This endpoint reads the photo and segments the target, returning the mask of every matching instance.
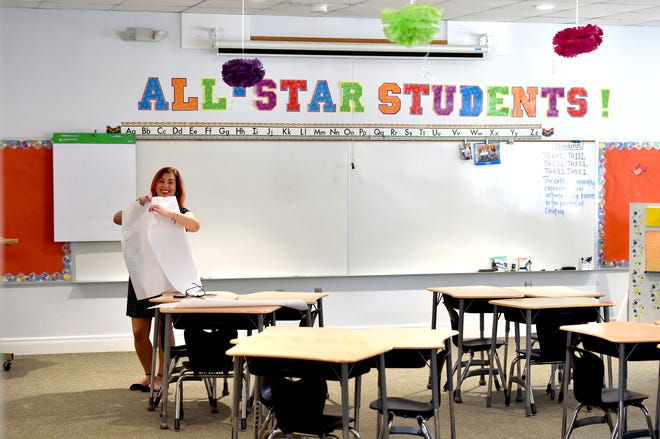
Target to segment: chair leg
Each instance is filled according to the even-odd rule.
[[[654,430],[653,421],[647,408],[645,405],[640,403],[639,405],[637,404],[633,404],[636,406],[642,411],[645,417],[650,437],[653,439],[655,439],[655,435]]]
[[[510,371],[508,377],[506,385],[505,396],[505,405],[510,405],[512,392],[512,388],[513,382],[517,376],[513,374],[516,366],[520,363],[522,357],[518,356],[512,360],[510,367]]]
[[[416,419],[419,425],[420,431],[425,439],[434,439],[432,435],[431,434],[427,421],[421,416],[417,416]]]
[[[506,385],[506,377],[505,372],[502,366],[499,355],[495,349],[494,356],[496,368],[496,373],[494,378],[494,382],[496,390],[500,391],[500,384],[497,377],[499,374],[502,384],[502,386]],[[494,360],[490,356],[489,352],[489,362],[492,362]]]
[[[223,386],[222,395],[225,396],[229,395],[228,379],[225,375],[223,382]]]
[[[584,406],[583,404],[579,403],[576,408],[573,414],[572,418],[566,431],[565,435],[563,439],[569,439],[570,436],[574,428],[577,421],[577,418],[579,413]]]
[[[180,422],[183,417],[183,409],[182,405],[183,399],[183,377],[179,377],[176,382],[175,389],[175,414],[174,427],[177,432],[180,428]]]
[[[466,363],[463,367],[463,370],[460,378],[459,385],[462,385],[463,381],[467,378],[468,373],[474,358],[474,351],[470,351],[466,353],[470,355]]]

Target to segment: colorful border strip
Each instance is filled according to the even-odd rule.
[[[36,282],[46,282],[69,281],[72,279],[71,258],[71,250],[70,243],[67,242],[62,244],[62,250],[64,255],[62,259],[64,266],[61,273],[60,272],[48,273],[44,272],[40,274],[32,273],[27,274],[19,273],[15,275],[10,273],[3,274],[0,278],[0,283]]]
[[[49,149],[53,149],[53,144],[52,140],[13,140],[15,139],[8,140],[0,140],[0,149],[8,148],[11,149],[27,149],[31,148],[38,149],[44,148]]]

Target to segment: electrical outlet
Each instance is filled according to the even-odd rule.
[[[532,285],[532,281],[525,281],[524,284],[525,287],[531,287]]]

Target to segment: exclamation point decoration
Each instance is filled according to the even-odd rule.
[[[608,89],[601,89],[602,107],[602,111],[601,115],[605,118],[609,116],[609,104],[610,90]]]

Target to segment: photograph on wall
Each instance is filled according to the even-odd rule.
[[[482,143],[474,143],[474,160],[476,165],[483,165],[500,164],[500,146],[499,142],[486,142]]]

